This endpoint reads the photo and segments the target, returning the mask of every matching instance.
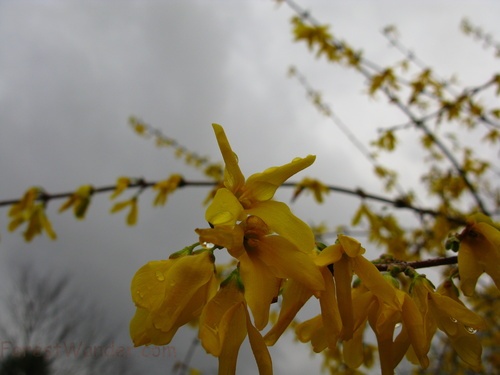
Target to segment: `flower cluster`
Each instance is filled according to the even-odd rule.
[[[239,347],[247,336],[261,374],[272,374],[272,363],[267,347],[275,344],[286,329],[292,325],[298,312],[314,296],[319,303],[319,315],[294,326],[298,340],[311,343],[315,352],[327,351],[336,352],[341,348],[344,363],[353,370],[364,363],[364,328],[369,325],[377,338],[382,375],[392,374],[403,357],[425,369],[429,364],[428,353],[435,333],[438,329],[449,337],[454,348],[468,366],[476,370],[481,367],[481,346],[474,332],[485,327],[483,319],[469,310],[458,298],[458,291],[449,279],[437,289],[424,277],[408,267],[404,271],[394,268],[387,274],[381,273],[374,264],[364,257],[365,249],[352,237],[340,235],[335,243],[329,246],[316,244],[311,228],[292,213],[286,204],[272,200],[276,191],[288,178],[312,164],[316,157],[296,158],[287,164],[244,177],[222,127],[212,125],[225,163],[224,178],[205,213],[209,228],[196,229],[199,239],[198,243],[172,255],[166,260],[150,262],[138,270],[132,281],[131,292],[137,311],[129,327],[135,345],[165,345],[171,341],[180,326],[198,320],[198,336],[204,349],[219,359],[219,374],[235,374]],[[473,291],[477,277],[485,270],[498,285],[498,267],[489,265],[488,260],[498,257],[500,233],[491,223],[476,220],[468,226],[462,236],[460,255],[469,263],[460,269],[462,290],[467,294]],[[225,249],[235,259],[236,267],[220,285],[215,266],[215,251]],[[270,319],[271,306],[281,299],[278,319]],[[478,242],[482,248],[480,256],[476,256]],[[265,334],[261,333],[271,322],[272,326]]]

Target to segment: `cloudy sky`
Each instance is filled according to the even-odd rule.
[[[385,105],[385,99],[367,99],[363,79],[350,71],[315,60],[304,45],[293,43],[289,18],[295,13],[285,5],[278,7],[271,1],[0,1],[0,199],[17,199],[29,186],[41,186],[51,193],[75,190],[80,184],[109,185],[122,175],[158,180],[178,171],[195,180],[203,176],[176,159],[170,150],[154,148],[154,143],[136,136],[127,124],[129,115],[136,115],[195,152],[219,161],[220,157],[210,124],[216,122],[223,125],[246,175],[290,160],[294,157],[317,154],[317,162],[305,173],[329,183],[354,188],[361,186],[374,193],[383,192],[368,163],[334,124],[317,113],[307,100],[303,88],[285,74],[292,63],[324,94],[325,99],[362,142],[370,142],[378,127],[405,122],[402,116]],[[0,259],[3,269],[25,260],[42,273],[69,273],[84,296],[99,305],[120,328],[116,343],[129,346],[128,322],[134,311],[129,295],[129,282],[135,271],[149,260],[166,258],[170,253],[196,241],[193,229],[204,226],[202,201],[207,190],[192,187],[175,193],[165,208],[151,209],[152,193],[141,195],[139,224],[132,228],[125,226],[123,214],[109,215],[109,196],[95,196],[85,221],[76,221],[69,212],[57,214],[58,202],[50,202],[48,212],[59,238],[55,241],[37,237],[31,244],[24,243],[20,232],[7,233],[7,208],[0,208]],[[455,72],[465,86],[485,82],[499,63],[478,43],[460,33],[458,24],[465,16],[500,40],[500,3],[493,1],[353,1],[305,1],[298,2],[320,21],[332,24],[332,33],[364,51],[366,57],[383,65],[403,58],[380,33],[384,25],[397,25],[403,42],[442,76],[449,77]],[[327,220],[332,226],[347,223],[358,200],[332,194],[324,206],[311,208],[312,200],[308,196],[294,207],[306,221]],[[309,359],[309,350],[286,341],[273,351],[276,374],[301,373],[316,364]],[[136,352],[137,361],[152,374],[167,374],[176,359],[148,359]],[[184,356],[195,333],[187,328],[172,342],[179,360]],[[239,374],[254,374],[253,361],[247,345],[242,349]],[[198,349],[194,357],[200,368],[212,374],[217,362]],[[407,171],[415,167],[411,145],[398,157],[396,166]],[[284,191],[279,198],[290,199],[290,192]],[[414,183],[410,172],[407,189]]]

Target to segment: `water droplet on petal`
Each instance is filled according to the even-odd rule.
[[[457,323],[458,322],[457,319],[456,319],[452,317],[450,317],[450,319],[453,323]]]
[[[164,281],[165,279],[165,278],[162,272],[160,271],[156,271],[156,277],[158,281]]]
[[[477,331],[478,330],[472,327],[464,326],[465,330],[470,334],[475,334]]]
[[[206,242],[202,242],[201,245],[203,247],[206,249],[211,249],[215,246],[214,245],[213,243]]]
[[[402,329],[402,324],[403,323],[399,322],[395,324],[394,329],[393,336],[393,340],[395,340],[397,336],[398,336]]]

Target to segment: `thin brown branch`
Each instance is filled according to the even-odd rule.
[[[425,268],[447,265],[458,264],[458,256],[453,256],[451,257],[443,257],[431,259],[405,262],[403,261],[393,260],[387,263],[375,264],[375,265],[379,271],[388,271],[392,267],[397,266],[402,270],[408,267],[410,267],[414,269]]]
[[[333,185],[327,185],[327,188],[331,191],[354,196],[363,199],[389,204],[395,208],[402,209],[407,209],[422,215],[427,215],[435,217],[441,216],[452,222],[463,225],[467,222],[461,217],[455,217],[449,216],[437,211],[430,209],[415,207],[405,200],[400,198],[394,199],[379,195],[365,192],[363,189],[354,189]],[[47,202],[54,200],[67,198],[73,195],[74,191],[54,193],[43,192],[37,199],[42,202]],[[179,187],[214,187],[218,183],[210,181],[189,181],[183,180]],[[129,184],[128,189],[132,189],[137,188],[142,189],[146,189],[151,187],[158,183],[158,181],[148,181],[138,178],[136,182]],[[93,194],[106,193],[112,192],[116,189],[116,185],[108,185],[104,186],[93,188]],[[0,207],[13,205],[19,203],[21,199],[9,199],[0,201]],[[287,182],[281,185],[284,187],[296,188],[297,182]]]

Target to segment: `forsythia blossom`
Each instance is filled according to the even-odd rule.
[[[290,177],[312,164],[316,157],[311,155],[304,158],[296,158],[291,162],[279,167],[271,167],[260,173],[256,173],[245,179],[239,167],[236,155],[231,148],[224,131],[220,125],[214,124],[213,128],[225,163],[224,178],[224,187],[218,190],[205,215],[206,220],[215,227],[222,226],[234,226],[237,221],[242,221],[249,215],[254,215],[261,218],[268,227],[271,232],[277,233],[295,244],[301,251],[310,252],[315,247],[314,236],[308,225],[291,213],[287,205],[281,202],[273,201],[272,199],[278,187]]]
[[[124,208],[129,208],[130,210],[126,218],[126,223],[131,226],[131,225],[135,225],[137,223],[138,213],[137,197],[134,197],[128,200],[115,203],[115,204],[110,210],[111,213],[115,213],[119,211],[126,209]]]
[[[74,214],[77,219],[83,219],[90,203],[90,198],[93,192],[93,187],[90,185],[83,185],[76,190],[59,209],[59,212],[63,212],[73,206]]]
[[[221,287],[213,299],[208,302],[204,308],[200,318],[199,339],[207,352],[219,358],[219,374],[235,374],[238,352],[244,339],[248,335],[251,347],[257,362],[260,374],[272,374],[272,363],[267,347],[260,333],[252,324],[248,311],[244,294],[244,288],[238,280],[238,272],[233,272],[226,281],[222,283]]]
[[[169,343],[179,327],[190,322],[199,316],[205,304],[215,293],[217,285],[214,270],[214,259],[211,251],[202,251],[201,253],[190,255],[184,255],[166,260],[154,261],[148,263],[139,269],[132,280],[131,289],[132,298],[137,308],[136,313],[130,324],[130,333],[135,346],[149,344],[164,345]]]
[[[319,269],[313,262],[314,237],[310,228],[303,222],[291,213],[290,209],[283,203],[271,200],[277,188],[289,177],[314,162],[314,157],[310,156],[304,159],[297,159],[283,166],[270,168],[263,172],[252,175],[246,180],[239,168],[237,159],[229,144],[222,127],[214,124],[214,129],[225,163],[224,186],[217,191],[213,201],[207,209],[205,217],[214,228],[197,229],[201,242],[208,242],[228,249],[229,253],[239,261],[241,278],[245,287],[245,297],[254,316],[256,328],[262,329],[267,325],[270,305],[278,295],[281,281],[287,278],[295,279],[307,285],[311,290],[318,291],[324,289],[324,282]]]
[[[12,206],[9,211],[8,214],[11,220],[8,227],[9,231],[14,231],[25,222],[27,222],[27,227],[23,235],[26,241],[32,241],[33,237],[45,231],[48,236],[53,240],[57,238],[57,236],[53,229],[51,224],[46,215],[45,210],[45,204],[36,201],[40,192],[40,188],[33,187],[26,192],[20,201]]]
[[[174,174],[166,180],[161,181],[157,183],[153,186],[153,190],[159,191],[158,192],[153,204],[155,206],[161,205],[165,205],[168,195],[172,193],[181,185],[183,181],[182,176],[178,175],[179,174]]]
[[[293,196],[292,200],[295,200],[306,188],[313,192],[314,197],[317,203],[323,203],[323,196],[329,193],[330,191],[327,186],[318,180],[309,178],[304,178],[296,187]]]
[[[116,187],[114,191],[110,196],[110,200],[114,199],[126,190],[132,182],[131,178],[125,177],[119,177],[116,183]]]
[[[460,287],[463,293],[468,296],[473,295],[478,278],[484,272],[488,274],[494,281],[498,289],[500,289],[500,231],[499,226],[493,223],[491,219],[481,214],[477,214],[470,218],[467,226],[459,236],[460,240],[460,246],[458,254],[458,264],[461,282]]]

